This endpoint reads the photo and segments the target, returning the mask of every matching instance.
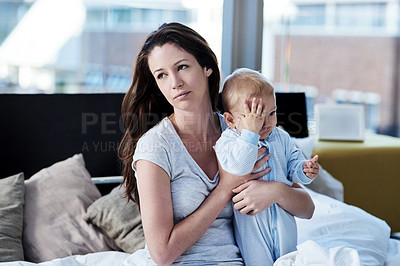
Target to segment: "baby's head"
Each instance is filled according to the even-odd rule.
[[[223,85],[222,98],[222,103],[225,111],[224,116],[229,127],[238,129],[241,133],[241,128],[239,116],[244,114],[243,101],[246,100],[250,103],[252,98],[254,97],[263,99],[263,105],[267,110],[267,116],[263,126],[260,132],[261,139],[268,137],[276,125],[276,105],[274,89],[271,83],[259,72],[245,68],[241,68],[236,70],[226,78]]]

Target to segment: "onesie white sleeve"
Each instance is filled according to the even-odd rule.
[[[260,136],[252,131],[244,129],[242,130],[241,134],[231,129],[226,129],[221,135],[215,146],[216,154],[222,169],[232,174],[239,176],[249,174],[253,169],[258,156],[258,143]]]

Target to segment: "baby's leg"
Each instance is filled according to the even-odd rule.
[[[273,245],[274,239],[270,229],[271,229],[270,222],[271,214],[269,209],[267,209],[257,215],[251,216],[244,215],[234,209],[234,221],[235,237],[243,258],[244,262],[246,266],[260,266],[264,265],[268,266],[272,265],[276,259],[274,255],[274,249]]]
[[[277,205],[275,205],[276,215],[276,219],[274,219],[274,244],[277,249],[275,253],[276,257],[277,260],[279,257],[296,250],[297,242],[297,229],[296,222],[293,216],[281,208]]]

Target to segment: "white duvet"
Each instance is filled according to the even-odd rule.
[[[361,266],[360,259],[357,250],[350,248],[341,246],[328,249],[322,247],[312,240],[308,240],[304,242],[297,246],[297,251],[287,254],[281,257],[275,262],[274,266],[295,266],[318,265],[334,265],[357,266]]]
[[[374,266],[379,265],[391,266],[400,265],[400,241],[390,239],[390,229],[386,222],[377,218],[358,208],[307,189],[314,201],[316,207],[313,218],[309,220],[296,219],[298,227],[298,250],[282,257],[276,262],[275,266],[317,265],[342,266],[344,262],[349,266],[368,265]],[[94,266],[127,265],[144,265],[137,256],[121,252],[101,252],[84,255],[71,256],[37,264],[19,261],[19,262],[0,263],[0,265],[8,265],[12,266],[21,265],[64,266],[81,265]]]

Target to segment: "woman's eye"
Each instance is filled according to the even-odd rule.
[[[163,73],[159,73],[161,74],[157,75],[157,79],[161,79],[165,77],[165,74]]]
[[[270,114],[270,116],[274,116],[276,113],[276,111],[272,111]]]
[[[180,65],[179,67],[178,65],[178,70],[183,70],[187,68],[189,66],[185,65]]]

